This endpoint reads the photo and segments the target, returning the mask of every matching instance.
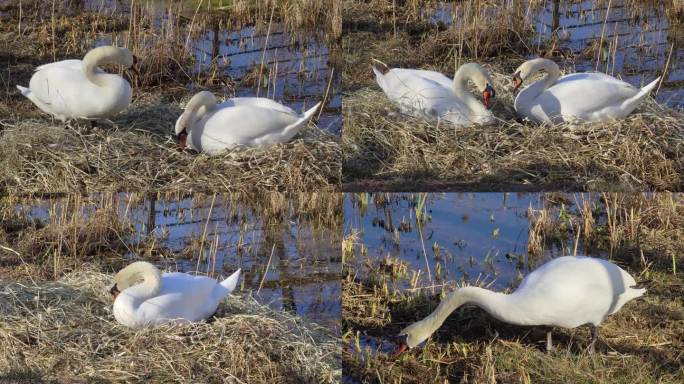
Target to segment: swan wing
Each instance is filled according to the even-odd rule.
[[[65,60],[57,62],[45,64],[38,66],[35,70],[36,72],[42,70],[50,68],[67,68],[82,71],[82,60],[76,59],[71,59],[69,60]],[[96,73],[107,73],[100,68],[98,66],[95,70]]]
[[[228,148],[238,145],[255,147],[268,145],[289,140],[296,132],[286,132],[287,128],[297,122],[301,122],[301,116],[281,108],[277,109],[264,107],[252,104],[240,104],[233,106],[225,106],[207,115],[193,127],[190,133],[190,138],[192,145],[196,150],[210,154],[216,154]]]
[[[90,82],[80,68],[66,65],[49,65],[34,73],[29,84],[30,94],[29,98],[44,111],[64,119],[73,118],[91,118],[104,117],[120,112],[130,103],[131,93],[130,85],[122,78],[116,75],[108,74],[101,74],[107,77],[108,86],[98,86]]]
[[[143,302],[137,312],[143,323],[157,323],[173,320],[198,321],[205,319],[216,311],[219,301],[212,295],[217,285],[216,280],[203,276],[195,276],[183,273],[164,273],[162,277],[160,291],[158,295]]]
[[[254,97],[238,97],[229,99],[219,105],[220,108],[240,106],[253,106],[272,109],[281,111],[285,113],[296,114],[296,112],[290,108],[274,100],[268,98]]]
[[[449,89],[453,89],[453,80],[443,74],[439,72],[427,70],[417,69],[411,69],[397,68],[390,71],[387,73],[394,73],[399,78],[415,77],[420,78],[431,81],[445,88]]]
[[[529,313],[533,314],[539,324],[556,325],[571,328],[587,323],[600,324],[605,317],[618,309],[627,301],[619,299],[630,290],[635,281],[629,275],[613,263],[602,259],[579,256],[567,256],[551,260],[529,274],[514,293],[517,301]]]
[[[632,111],[623,108],[623,103],[637,94],[639,90],[631,85],[608,75],[597,73],[579,73],[562,77],[558,82],[544,91],[537,99],[540,107],[548,116],[559,115],[566,119],[577,119],[592,121],[623,117]]]

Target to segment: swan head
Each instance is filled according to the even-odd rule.
[[[427,325],[424,320],[422,320],[412,324],[401,330],[398,336],[400,340],[399,344],[393,355],[397,357],[408,349],[413,348],[417,346],[426,340],[431,336],[432,332]]]
[[[110,289],[110,293],[114,299],[124,290],[145,280],[151,278],[157,281],[161,281],[161,274],[157,267],[148,262],[142,261],[138,261],[129,265],[120,271],[114,276],[113,285]]]
[[[513,93],[516,93],[525,81],[539,71],[547,68],[550,66],[555,66],[557,65],[548,59],[540,58],[535,59],[529,60],[520,65],[516,70],[513,75],[514,87]]]
[[[201,119],[202,116],[214,106],[216,105],[216,97],[210,92],[206,91],[202,91],[193,96],[187,104],[183,113],[177,120],[175,126],[175,136],[178,143],[178,149],[184,149],[187,145],[187,138],[189,130],[194,123]]]
[[[468,80],[472,81],[477,89],[482,93],[484,104],[488,109],[492,107],[496,94],[493,86],[493,82],[487,70],[478,63],[466,63],[461,66],[454,77],[454,84],[455,88],[463,88]]]

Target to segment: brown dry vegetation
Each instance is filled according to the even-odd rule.
[[[126,214],[158,202],[190,201],[177,218],[179,224],[193,220],[193,210],[225,208],[225,219],[240,226],[237,249],[247,236],[253,237],[255,226],[281,237],[285,223],[296,222],[301,232],[314,231],[333,242],[341,226],[341,195],[329,193],[279,193],[200,195],[178,192],[143,194],[104,194],[29,197],[9,195],[0,199],[0,362],[0,382],[89,382],[93,381],[154,382],[219,382],[338,383],[341,372],[339,341],[332,331],[287,313],[270,310],[244,292],[225,300],[210,323],[185,326],[166,326],[136,331],[118,325],[112,315],[108,289],[113,273],[135,258],[171,265],[184,259],[211,258],[215,252],[202,235],[194,238],[178,253],[165,247],[163,233],[143,235],[139,220]],[[45,210],[34,219],[28,213],[32,208]]]
[[[436,334],[423,346],[394,359],[389,354],[395,345],[393,337],[405,326],[429,314],[436,306],[443,294],[460,282],[452,282],[435,295],[430,289],[399,291],[390,288],[398,282],[410,282],[411,271],[398,276],[383,267],[388,262],[368,260],[356,233],[347,239],[347,264],[363,266],[348,270],[343,290],[344,375],[353,382],[384,383],[472,382],[476,383],[641,382],[678,383],[684,379],[684,311],[682,274],[684,246],[684,197],[680,194],[607,194],[585,200],[581,195],[549,194],[547,200],[554,203],[539,211],[530,212],[530,235],[541,239],[536,253],[548,248],[551,243],[577,238],[590,252],[612,254],[612,260],[628,270],[648,290],[645,296],[628,304],[618,313],[609,317],[601,326],[597,355],[588,355],[585,349],[590,339],[589,330],[582,326],[573,330],[553,329],[556,351],[545,353],[545,327],[517,327],[498,321],[477,307],[465,306],[453,313]],[[532,264],[542,262],[531,252],[527,261]],[[576,209],[563,209],[574,204]]]
[[[189,38],[209,29],[256,25],[257,30],[267,30],[271,22],[278,22],[293,30],[293,37],[322,25],[333,29],[333,20],[340,20],[339,7],[327,9],[321,0],[279,2],[259,1],[236,1],[209,9],[192,7],[190,13],[177,1],[160,10],[149,3],[120,6],[114,13],[106,7],[100,12],[84,10],[82,1],[67,1],[53,9],[32,1],[5,5],[0,31],[0,85],[5,91],[0,99],[0,169],[0,193],[15,191],[50,193],[126,190],[147,191],[191,190],[195,191],[300,190],[336,189],[339,183],[341,153],[337,138],[312,124],[289,143],[265,150],[233,151],[217,157],[177,152],[171,135],[176,118],[181,114],[183,102],[200,89],[188,90],[190,84],[228,95],[249,84],[236,83],[216,65],[208,71],[196,71],[194,52],[187,48]],[[27,84],[35,67],[46,62],[68,58],[80,57],[100,39],[130,48],[138,58],[137,73],[127,70],[122,73],[134,86],[134,99],[130,108],[109,122],[100,122],[101,129],[92,131],[50,120],[15,90],[15,84]],[[323,27],[319,34],[336,41]]]
[[[135,331],[117,324],[110,311],[111,299],[106,291],[112,277],[88,270],[66,276],[57,282],[18,283],[0,279],[1,320],[0,325],[0,381],[19,382],[45,381],[63,383],[102,381],[125,382],[218,382],[333,383],[338,381],[341,372],[338,341],[328,330],[318,326],[304,323],[296,317],[269,309],[257,303],[248,295],[230,297],[222,303],[212,322],[182,326],[163,326]]]
[[[461,17],[458,23],[448,26],[440,22],[430,24],[428,17],[439,2],[420,2],[364,1],[346,0],[345,5],[345,33],[342,40],[344,63],[343,82],[346,92],[343,101],[344,128],[342,140],[344,190],[352,191],[373,190],[547,190],[633,190],[681,190],[684,186],[684,117],[683,113],[659,105],[650,98],[629,118],[610,123],[548,126],[522,122],[517,119],[513,108],[512,82],[510,75],[516,67],[531,55],[563,58],[553,40],[545,44],[531,45],[532,28],[525,18],[528,8],[520,5],[497,11],[498,1],[473,1],[457,3]],[[497,90],[497,100],[493,112],[499,121],[488,127],[454,127],[448,124],[431,123],[401,115],[377,87],[370,66],[373,59],[378,59],[391,67],[424,68],[452,75],[455,68],[468,61],[482,62],[491,73]]]
[[[282,223],[293,220],[316,231],[325,231],[326,236],[337,235],[341,226],[341,195],[333,193],[278,193],[254,194],[240,193],[209,195],[158,192],[151,194],[136,193],[123,195],[107,193],[85,196],[74,194],[63,196],[39,196],[32,198],[11,195],[0,198],[0,276],[11,276],[24,280],[33,278],[46,279],[57,279],[67,273],[80,270],[84,263],[108,272],[118,270],[130,261],[125,255],[138,255],[148,260],[172,260],[185,257],[197,257],[207,245],[200,236],[178,255],[166,248],[158,236],[144,236],[134,241],[130,240],[135,233],[134,224],[122,211],[123,207],[140,207],[153,201],[179,201],[188,198],[194,207],[225,206],[229,213],[228,218],[241,224],[241,231],[251,231],[245,224],[248,217],[263,224],[268,230],[282,230]],[[26,207],[37,206],[45,207],[48,213],[47,217],[37,219],[27,216]]]

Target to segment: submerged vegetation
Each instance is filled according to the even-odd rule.
[[[232,151],[217,157],[198,156],[191,152],[178,153],[172,137],[174,123],[187,99],[200,90],[207,89],[225,97],[255,95],[281,98],[296,104],[295,109],[310,107],[318,101],[324,101],[324,108],[316,117],[338,114],[336,107],[328,107],[339,86],[332,53],[328,58],[329,69],[301,63],[295,73],[279,74],[279,60],[306,60],[309,45],[336,45],[341,31],[341,6],[327,7],[323,0],[201,2],[196,4],[135,2],[88,3],[66,0],[55,7],[46,7],[39,1],[25,1],[3,5],[0,26],[0,61],[3,95],[0,99],[0,137],[3,149],[0,153],[0,191],[19,190],[30,192],[84,192],[121,190],[174,191],[179,189],[201,191],[292,190],[335,189],[339,185],[341,152],[336,134],[311,124],[291,142],[265,150]],[[126,111],[109,121],[100,120],[96,130],[86,129],[79,124],[66,125],[49,119],[15,89],[16,84],[27,85],[34,69],[39,65],[58,60],[81,57],[94,46],[108,43],[129,48],[138,59],[136,71],[124,70],[123,75],[133,85],[133,103]],[[302,57],[271,57],[266,54],[266,46],[276,33],[290,36],[286,46],[276,48],[302,50]],[[260,53],[258,63],[240,58],[240,48],[265,35],[264,46],[255,47]],[[307,89],[300,84],[298,91],[291,95],[280,76],[317,83],[313,95],[304,93]],[[244,60],[247,74],[236,76],[227,71],[233,60]],[[235,53],[226,53],[218,48],[229,43],[239,48]],[[209,47],[198,46],[200,40],[208,42]],[[120,68],[113,67],[106,70],[116,73]],[[239,34],[248,27],[249,36]]]
[[[546,194],[544,207],[529,209],[528,253],[521,256],[530,270],[544,262],[546,252],[560,244],[568,245],[565,254],[582,253],[604,255],[630,272],[647,291],[644,296],[627,304],[621,311],[608,317],[601,327],[596,354],[590,355],[585,351],[591,337],[588,328],[553,329],[556,350],[549,354],[545,353],[546,327],[520,327],[498,321],[477,307],[465,306],[454,312],[426,344],[395,359],[390,355],[396,346],[394,337],[403,327],[424,317],[434,309],[443,295],[468,281],[451,281],[445,284],[425,283],[425,271],[412,270],[402,259],[370,257],[361,235],[352,227],[344,241],[345,279],[343,294],[344,375],[351,382],[393,383],[460,382],[492,383],[499,382],[651,382],[676,383],[684,379],[684,358],[681,353],[684,343],[684,313],[682,277],[684,242],[684,202],[682,194]],[[368,203],[357,202],[360,210],[367,204],[384,204],[392,201],[392,195],[377,194]],[[486,280],[478,280],[474,284],[486,285]]]
[[[683,188],[684,118],[682,111],[659,104],[650,97],[631,115],[625,119],[608,123],[545,125],[532,124],[518,119],[513,109],[512,72],[531,56],[553,58],[567,74],[586,62],[596,63],[600,71],[615,71],[617,40],[590,44],[580,55],[562,46],[562,30],[555,30],[543,39],[531,15],[546,3],[541,1],[502,3],[497,1],[431,2],[398,2],[345,0],[344,35],[342,40],[344,97],[343,112],[345,127],[342,138],[343,170],[342,180],[345,190],[500,190],[587,190],[596,191],[679,190]],[[429,69],[451,76],[460,65],[472,61],[482,63],[491,73],[497,93],[493,112],[498,121],[493,126],[455,127],[446,122],[426,122],[402,115],[377,86],[370,67],[374,58],[392,67]],[[644,10],[652,10],[652,2],[626,2],[620,13],[638,26]],[[663,4],[674,37],[680,25],[681,4]],[[664,57],[658,56],[656,63],[663,59],[662,68],[652,68],[651,80],[664,72],[674,73],[673,63],[666,64],[667,52],[679,46],[668,44]],[[645,39],[637,49],[650,58],[655,48],[649,48]],[[639,68],[625,67],[625,76],[639,74]],[[595,9],[609,6],[595,1]]]

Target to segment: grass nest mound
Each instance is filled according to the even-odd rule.
[[[427,122],[402,115],[379,89],[364,88],[351,93],[343,99],[343,116],[345,123],[342,141],[343,160],[343,183],[347,183],[346,189],[382,189],[399,184],[406,190],[436,188],[443,183],[452,189],[477,190],[680,190],[684,188],[684,113],[661,106],[651,99],[646,100],[636,112],[621,120],[604,123],[541,125],[518,121],[512,108],[514,97],[509,90],[511,77],[489,68],[497,91],[497,105],[492,109],[499,122],[491,126],[455,127],[448,123]],[[425,186],[429,180],[435,187]]]
[[[181,190],[203,192],[220,190],[249,192],[258,190],[289,191],[304,191],[336,188],[339,182],[341,153],[339,143],[333,135],[312,125],[304,129],[290,142],[263,149],[245,149],[228,151],[218,156],[210,156],[189,151],[179,152],[171,135],[175,120],[182,112],[178,104],[147,103],[133,107],[110,122],[103,122],[101,128],[67,127],[60,122],[43,119],[30,119],[16,122],[0,121],[0,184],[9,190],[19,190],[29,193],[51,193],[135,190],[142,191],[168,191]]]
[[[55,283],[25,284],[0,280],[0,345],[0,379],[36,381],[41,380],[61,382],[112,381],[145,382],[152,380],[159,382],[213,382],[326,383],[339,381],[341,372],[338,340],[327,330],[315,325],[305,325],[298,317],[273,311],[257,303],[250,297],[230,297],[221,304],[214,320],[208,323],[179,326],[167,326],[138,330],[129,329],[116,323],[111,312],[111,300],[106,289],[111,276],[85,271],[69,275]]]

